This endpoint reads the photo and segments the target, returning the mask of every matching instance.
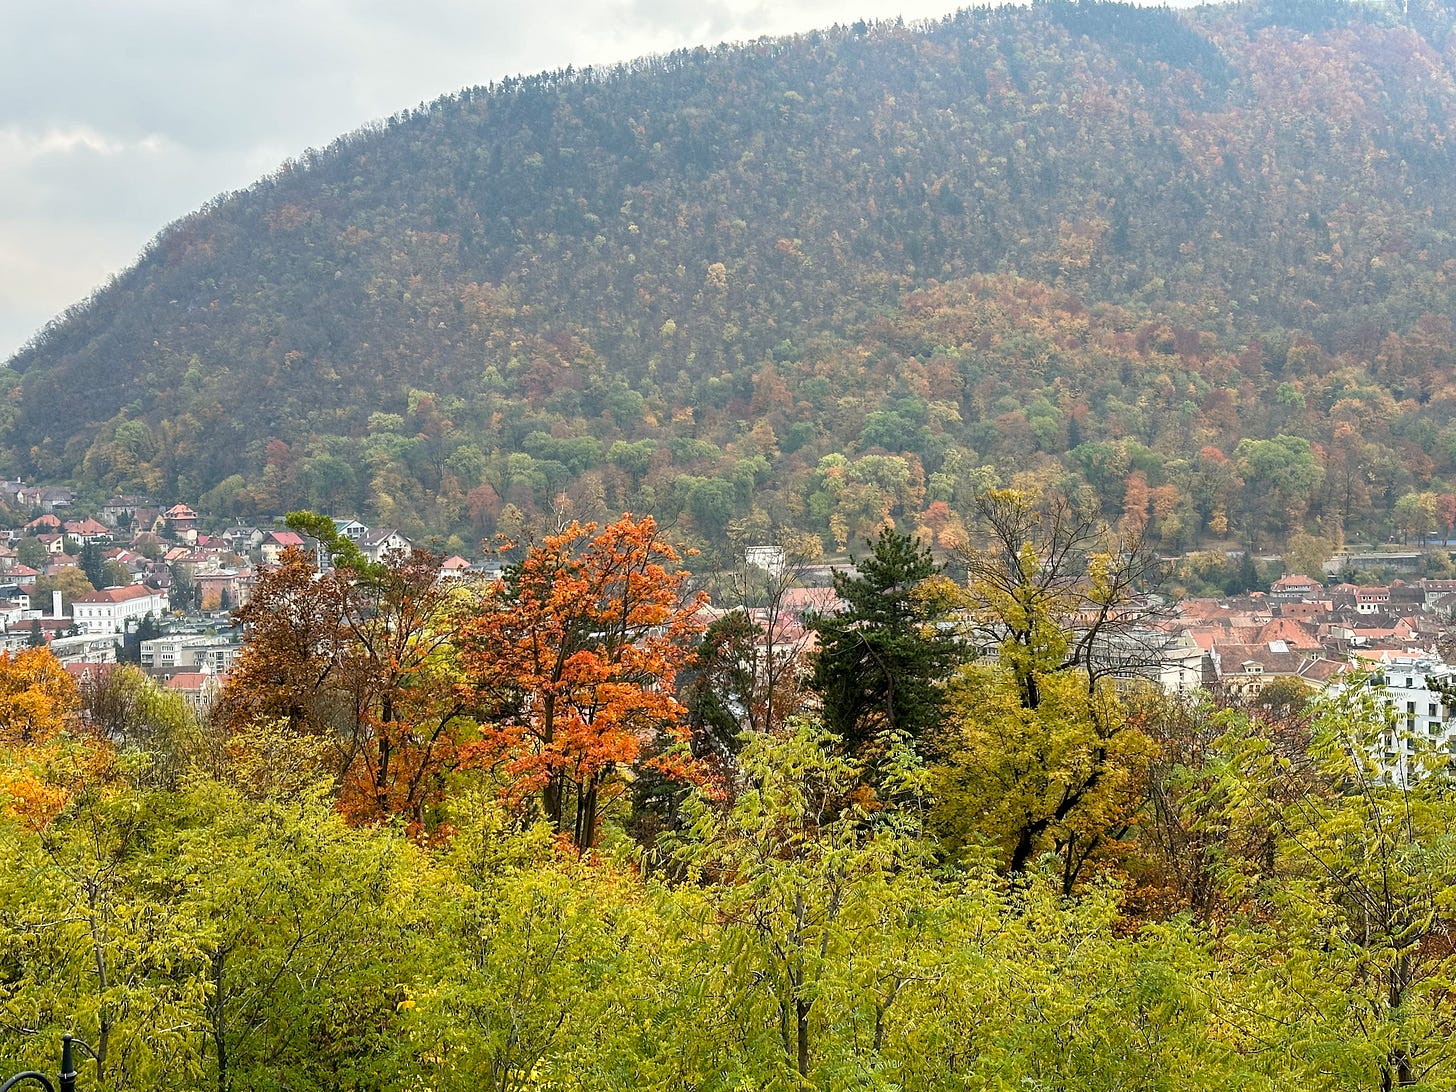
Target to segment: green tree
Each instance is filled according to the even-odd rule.
[[[39,834],[20,838],[7,831],[9,850],[0,864],[0,893],[7,910],[1,931],[8,964],[16,969],[7,986],[7,1007],[19,1005],[22,1019],[5,1021],[6,1058],[32,1058],[38,1068],[50,1069],[55,1050],[17,1037],[15,1027],[37,1029],[53,1042],[62,1030],[72,1030],[93,1047],[97,1058],[84,1074],[87,1087],[117,1090],[137,1088],[179,1089],[192,1087],[199,1063],[192,1030],[202,1025],[206,990],[198,922],[168,898],[146,846],[164,825],[167,802],[163,796],[131,790],[101,794],[92,789]]]
[[[49,611],[52,591],[60,591],[62,595],[62,612],[69,612],[71,605],[76,598],[97,590],[79,569],[73,565],[57,570],[54,576],[43,576],[36,579],[32,596]]]
[[[1242,495],[1249,521],[1250,543],[1254,545],[1268,537],[1283,537],[1300,530],[1314,493],[1325,476],[1308,439],[1282,434],[1267,440],[1247,438],[1240,441],[1234,453],[1234,463],[1246,486]]]
[[[920,541],[885,528],[872,544],[872,554],[856,565],[855,574],[836,570],[832,584],[845,609],[836,614],[818,614],[810,623],[820,642],[810,661],[810,686],[822,697],[825,728],[842,739],[852,754],[869,757],[886,748],[893,736],[921,742],[941,724],[946,681],[962,657],[962,646],[948,627],[952,598],[947,583],[936,579],[942,571]]]
[[[82,571],[95,589],[101,589],[109,586],[106,576],[104,552],[101,546],[94,541],[89,541],[82,546],[79,557],[79,564]]]
[[[876,1069],[895,1007],[911,986],[944,977],[943,954],[929,941],[939,897],[923,868],[913,827],[891,825],[871,832],[861,815],[843,803],[863,774],[840,753],[840,743],[811,723],[797,722],[783,737],[755,736],[740,757],[749,786],[725,815],[698,797],[691,828],[676,853],[693,875],[713,882],[706,896],[724,925],[719,959],[730,960],[729,999],[746,1032],[757,1040],[759,1086],[791,1088],[790,1073],[819,1087],[843,1087],[848,1073]],[[767,1050],[772,1043],[782,1052],[776,1060]]]
[[[1287,573],[1304,575],[1321,582],[1327,579],[1324,564],[1335,552],[1335,546],[1328,538],[1301,533],[1291,537],[1284,553],[1284,566]]]
[[[17,560],[23,565],[38,570],[44,570],[50,556],[44,544],[38,538],[31,536],[24,536],[16,545]]]
[[[459,892],[453,884],[441,889],[427,864],[408,843],[383,831],[352,831],[315,786],[298,797],[250,802],[217,784],[201,783],[186,793],[184,820],[157,849],[155,863],[173,889],[184,893],[179,908],[186,919],[197,923],[205,997],[196,1045],[210,1086],[221,1092],[242,1089],[397,1087],[418,1067],[403,1028],[409,998],[421,990],[434,961],[428,942],[439,917]]]
[[[197,717],[182,695],[165,689],[138,668],[122,662],[113,669],[87,676],[79,685],[82,717],[93,730],[125,752],[131,752],[135,761],[127,767],[132,780],[150,787],[176,789],[186,771],[197,741]]]
[[[1228,860],[1230,889],[1257,909],[1234,942],[1238,957],[1250,970],[1249,988],[1272,1045],[1288,1054],[1296,1079],[1315,1087],[1331,1073],[1345,1087],[1448,1087],[1456,1078],[1456,1052],[1450,1032],[1456,1025],[1456,1007],[1448,985],[1456,971],[1447,925],[1456,911],[1456,822],[1447,780],[1449,754],[1405,727],[1382,693],[1367,682],[1355,682],[1318,704],[1308,745],[1294,754],[1268,733],[1232,733],[1220,742],[1227,757],[1222,769],[1228,823],[1268,832],[1267,851]]]

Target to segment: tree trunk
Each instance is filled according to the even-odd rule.
[[[581,835],[578,847],[582,852],[589,850],[595,843],[597,828],[599,794],[596,780],[593,776],[589,786],[583,794],[579,806]]]
[[[546,816],[557,833],[564,833],[563,818],[563,791],[560,776],[556,771],[548,769],[546,782],[542,791],[542,801]],[[555,696],[548,693],[543,700],[541,741],[544,747],[549,748],[554,738],[554,714]]]
[[[228,1074],[228,1054],[226,1040],[223,981],[226,953],[220,948],[214,954],[212,961],[214,993],[211,1005],[212,1035],[217,1056],[217,1092],[228,1092],[229,1087]]]
[[[388,771],[391,758],[391,751],[390,740],[386,731],[379,735],[379,760],[376,770],[374,782],[374,791],[377,815],[381,818],[388,813]]]
[[[1008,871],[1013,874],[1024,871],[1031,858],[1034,846],[1034,838],[1043,829],[1045,824],[1030,819],[1021,826],[1009,865]]]
[[[796,996],[795,1003],[797,1041],[797,1070],[801,1076],[807,1078],[809,1067],[810,1035],[808,1019],[812,1004]]]

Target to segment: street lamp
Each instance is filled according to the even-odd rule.
[[[37,1082],[49,1092],[75,1092],[77,1076],[73,1060],[73,1046],[79,1046],[94,1059],[96,1054],[87,1044],[66,1032],[62,1037],[61,1071],[58,1078],[58,1084],[53,1084],[47,1076],[36,1070],[23,1071],[12,1076],[0,1084],[0,1092],[6,1092],[27,1081]]]

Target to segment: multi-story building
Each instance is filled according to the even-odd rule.
[[[169,674],[173,672],[208,672],[219,675],[225,674],[230,668],[240,649],[240,644],[232,636],[186,635],[174,635],[145,640],[140,644],[140,663],[144,669],[156,674]]]
[[[130,585],[122,588],[111,588],[78,596],[72,602],[71,611],[74,624],[85,634],[120,634],[125,632],[128,621],[138,621],[150,614],[159,619],[168,609],[167,597],[156,589],[142,585]]]
[[[1456,753],[1456,708],[1449,704],[1445,695],[1456,683],[1456,668],[1433,656],[1414,653],[1385,655],[1376,663],[1368,684],[1379,688],[1393,715],[1381,734],[1378,761],[1396,780],[1405,781],[1413,756],[1419,748],[1431,747]]]

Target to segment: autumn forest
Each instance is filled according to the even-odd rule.
[[[964,12],[926,26],[872,25],[653,57],[609,70],[564,71],[468,90],[349,135],[163,230],[136,266],[53,322],[1,372],[0,463],[17,475],[73,482],[99,501],[114,491],[177,495],[217,516],[255,520],[298,508],[350,513],[459,553],[499,530],[533,526],[564,493],[582,519],[648,511],[711,556],[733,525],[758,538],[787,527],[816,534],[832,552],[864,540],[885,520],[954,545],[971,496],[992,485],[1092,491],[1107,517],[1140,512],[1170,554],[1214,543],[1275,549],[1301,531],[1338,543],[1449,532],[1456,514],[1456,436],[1451,421],[1453,235],[1438,210],[1455,206],[1453,16],[1438,0],[1414,0],[1400,17],[1378,5],[1270,0],[1184,12],[1082,1]]]
[[[0,370],[0,476],[70,484],[84,509],[118,493],[182,498],[215,522],[285,523],[318,545],[266,566],[234,618],[247,640],[215,704],[193,705],[128,664],[68,672],[44,646],[0,653],[0,1071],[54,1070],[64,1031],[87,1042],[80,1087],[101,1090],[1117,1090],[1456,1089],[1456,807],[1448,750],[1405,737],[1401,773],[1378,761],[1403,731],[1371,678],[1355,675],[1320,695],[1286,679],[1240,694],[1168,693],[1137,678],[1156,651],[1156,595],[1245,590],[1259,552],[1326,558],[1345,542],[1424,543],[1456,527],[1456,12],[1444,1],[1261,0],[1188,9],[1052,0],[693,50],[473,87],[348,134],[163,229],[134,266],[54,320]],[[330,518],[347,513],[428,546],[370,561]],[[801,609],[810,564],[844,557],[820,606]],[[444,570],[454,553],[490,557],[489,575]],[[770,568],[745,563],[745,545],[782,547]]]

